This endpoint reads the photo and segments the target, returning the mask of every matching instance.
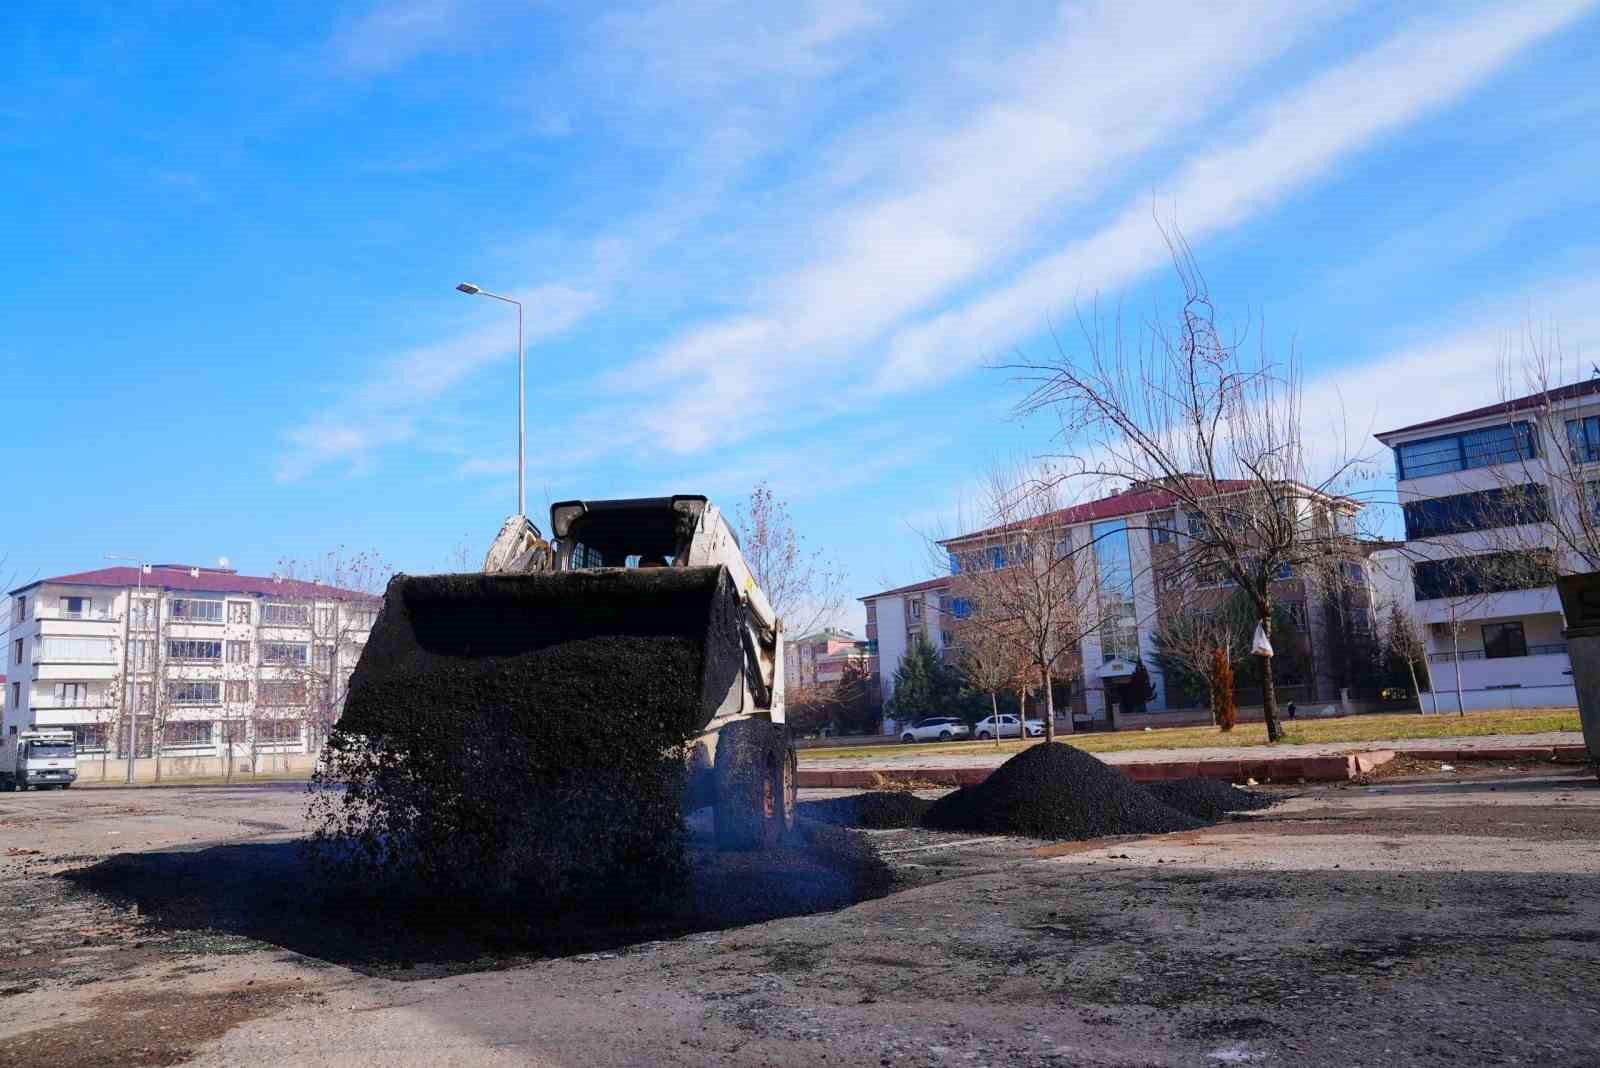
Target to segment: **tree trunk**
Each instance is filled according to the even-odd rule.
[[[1042,676],[1044,684],[1046,709],[1045,716],[1045,743],[1052,743],[1055,739],[1053,692],[1053,682],[1049,668],[1045,667],[1042,672]],[[1022,726],[1024,738],[1027,734],[1026,723],[1024,719]]]
[[[1262,681],[1261,685],[1263,716],[1266,726],[1269,743],[1277,743],[1281,738],[1281,731],[1277,720],[1275,686],[1273,678],[1272,657],[1261,657]],[[1271,615],[1263,615],[1259,621],[1264,634],[1270,642],[1271,634]]]
[[[1419,706],[1419,713],[1423,712],[1422,699],[1422,695],[1419,682],[1416,675],[1414,663],[1410,657],[1406,657],[1408,670],[1413,686],[1413,690],[1417,695]]]
[[[1024,686],[1019,686],[1018,696],[1019,700],[1019,741],[1025,734],[1025,726],[1027,718],[1026,703],[1026,691]],[[996,736],[1000,735],[1001,731],[1000,724],[996,721]]]
[[[992,721],[994,729],[994,745],[997,750],[1001,748],[999,726],[1000,722],[998,712],[996,691],[990,690],[991,699]]]
[[[1452,647],[1458,709],[1458,717],[1464,717],[1464,704],[1462,678],[1460,664],[1459,632],[1460,628],[1452,617]]]

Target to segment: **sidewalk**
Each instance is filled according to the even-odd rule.
[[[1300,745],[1138,749],[1094,755],[1140,781],[1196,777],[1216,778],[1231,781],[1346,781],[1359,777],[1404,752],[1428,760],[1504,759],[1582,763],[1586,757],[1581,732],[1547,732],[1534,734],[1496,735],[1362,742],[1337,742]],[[800,787],[864,788],[879,784],[883,779],[963,785],[982,781],[996,767],[1014,755],[1014,751],[995,751],[975,742],[972,752],[919,754],[915,751],[803,760],[799,772]]]
[[[1293,745],[1222,746],[1198,748],[1147,748],[1095,754],[1100,760],[1113,765],[1172,761],[1255,760],[1269,757],[1300,758],[1382,750],[1424,751],[1502,750],[1584,745],[1581,731],[1525,734],[1487,735],[1361,742],[1336,742]],[[993,768],[1013,756],[1015,751],[997,751],[974,741],[971,752],[918,754],[915,750],[884,753],[865,748],[860,756],[809,759],[801,752],[801,768],[818,770],[879,769],[928,765],[953,768]],[[1071,736],[1057,736],[1060,741],[1071,742]]]

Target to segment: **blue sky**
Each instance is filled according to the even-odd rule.
[[[994,461],[1054,449],[1052,424],[1010,418],[1022,389],[993,365],[1012,354],[1048,352],[1048,327],[1094,296],[1140,314],[1171,292],[1155,213],[1190,237],[1220,305],[1302,354],[1311,405],[1340,415],[1357,435],[1490,402],[1505,332],[1529,321],[1560,328],[1569,356],[1600,352],[1600,80],[1600,9],[1580,0],[1512,4],[1254,3],[1101,3],[971,5],[886,2],[552,4],[451,0],[219,6],[153,2],[5,6],[0,12],[0,362],[5,370],[6,566],[22,579],[97,566],[107,551],[268,571],[277,560],[370,546],[407,571],[439,570],[463,539],[479,554],[514,502],[514,364],[510,308],[452,290],[463,278],[528,301],[530,511],[563,497],[703,492],[729,502],[765,478],[787,499],[807,539],[845,564],[854,596],[927,575],[922,532],[940,526]]]

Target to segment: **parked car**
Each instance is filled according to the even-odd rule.
[[[935,740],[946,741],[971,737],[970,729],[958,718],[945,716],[925,718],[914,722],[904,729],[901,734],[901,741],[906,743]]]
[[[1012,738],[1021,737],[1018,716],[1003,713],[999,718],[998,736],[1002,738]],[[996,735],[995,717],[992,715],[979,721],[973,729],[977,738],[985,740],[993,739]],[[1045,733],[1044,721],[1029,719],[1026,725],[1028,737],[1042,737]]]

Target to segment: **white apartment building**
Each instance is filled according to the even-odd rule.
[[[917,639],[924,639],[942,653],[948,645],[944,602],[950,585],[949,577],[941,577],[862,597],[866,615],[866,638],[869,650],[875,650],[875,669],[880,679],[880,698],[885,703],[892,697],[895,673]]]
[[[81,780],[115,760],[105,774],[119,779],[125,772],[131,722],[138,775],[148,778],[159,765],[166,774],[215,774],[225,770],[300,770],[308,766],[328,729],[337,719],[348,680],[375,619],[381,600],[370,595],[296,580],[239,575],[231,569],[168,565],[108,568],[40,580],[10,591],[11,627],[8,638],[3,729],[9,736],[34,727],[69,728],[77,735]]]
[[[1430,672],[1442,711],[1456,711],[1456,674],[1459,661],[1461,702],[1466,709],[1575,706],[1576,702],[1559,598],[1553,582],[1509,588],[1485,588],[1474,576],[1473,560],[1505,554],[1559,553],[1548,519],[1551,510],[1581,506],[1553,471],[1566,471],[1569,454],[1578,465],[1600,461],[1600,381],[1588,381],[1543,394],[1504,402],[1382,433],[1376,437],[1395,453],[1398,496],[1406,523],[1405,564],[1409,569],[1408,594],[1417,620],[1425,625]],[[1573,565],[1550,556],[1557,567]]]

